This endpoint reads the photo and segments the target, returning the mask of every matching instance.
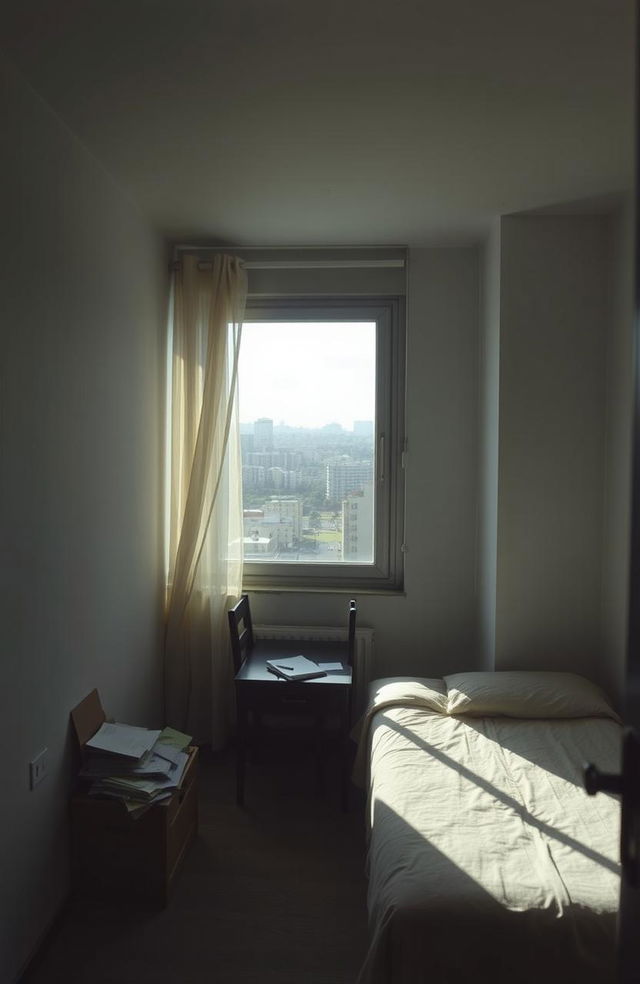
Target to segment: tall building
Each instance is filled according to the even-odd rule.
[[[254,450],[259,452],[270,451],[273,449],[273,420],[268,418],[260,418],[254,422]]]
[[[298,482],[298,473],[278,467],[274,467],[266,469],[266,484],[272,488],[282,491],[296,491]]]
[[[273,467],[276,463],[273,459],[274,458],[274,454],[270,452],[252,452],[247,455],[247,459],[246,461],[247,465],[256,466],[267,468]]]
[[[266,475],[265,468],[263,467],[251,465],[245,465],[242,469],[242,475],[243,487],[250,488],[264,487],[266,483]]]
[[[330,500],[342,500],[352,492],[362,491],[367,483],[372,483],[372,462],[350,462],[346,463],[334,463],[326,465],[326,498]]]
[[[265,517],[275,517],[282,521],[291,522],[294,537],[299,541],[301,536],[302,527],[303,505],[303,500],[295,497],[273,497],[263,503],[263,509]]]
[[[371,483],[368,483],[362,492],[352,494],[342,502],[342,559],[346,561],[366,563],[371,563],[373,559],[374,529],[373,520],[373,492]]]
[[[254,443],[254,438],[253,434],[243,433],[241,432],[240,436],[241,452],[242,450],[243,459],[249,454],[253,451]]]
[[[282,490],[286,488],[286,473],[281,467],[272,467],[267,470],[267,475],[268,483],[272,488]]]
[[[288,470],[295,470],[301,468],[303,464],[303,455],[298,452],[282,451],[262,452],[247,452],[245,464],[250,465],[259,465],[267,468],[274,467],[278,467]]]

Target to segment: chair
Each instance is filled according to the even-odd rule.
[[[357,606],[355,600],[349,601],[347,643],[310,640],[255,640],[248,595],[244,594],[228,612],[228,617],[235,678],[238,729],[237,750],[236,796],[238,805],[244,805],[246,761],[251,726],[264,712],[281,713],[292,710],[303,711],[316,720],[316,733],[319,747],[322,733],[322,726],[329,716],[337,715],[342,746],[342,807],[347,810],[349,782],[349,750],[348,737],[351,724]],[[325,676],[303,681],[285,681],[267,670],[266,660],[301,653],[321,665],[336,662],[342,663],[341,670],[329,669]]]
[[[253,628],[248,595],[244,594],[233,608],[228,611],[232,652],[234,668],[234,674],[238,674],[242,665],[249,656],[254,648]]]

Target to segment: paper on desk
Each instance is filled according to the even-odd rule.
[[[165,761],[167,765],[176,765],[180,760],[180,756],[186,754],[178,749],[174,746],[169,744],[162,744],[158,741],[154,747],[154,755]]]
[[[79,774],[81,778],[96,778],[116,776],[133,777],[141,777],[168,776],[178,760],[173,758],[169,760],[166,756],[158,756],[153,751],[145,754],[140,760],[118,758],[105,754],[92,754],[88,762],[81,770]]]
[[[192,737],[174,729],[166,726],[161,732],[157,742],[153,750],[155,754],[175,765],[181,761],[180,756],[192,741]]]
[[[89,795],[101,798],[106,798],[116,800],[122,803],[128,814],[132,819],[136,819],[142,815],[152,806],[165,802],[171,798],[172,792],[159,794],[151,800],[147,802],[142,802],[138,800],[128,799],[119,792],[106,789],[99,784],[89,790]]]
[[[131,798],[137,798],[146,799],[155,796],[159,791],[172,791],[180,786],[189,757],[186,753],[179,753],[180,757],[177,765],[170,765],[170,769],[167,775],[145,778],[141,776],[122,776],[114,775],[102,778],[101,783],[102,788],[120,792],[124,797],[128,793]]]
[[[94,736],[86,743],[87,747],[94,748],[114,754],[124,755],[130,758],[138,759],[151,749],[160,735],[161,731],[143,730],[139,728],[117,723],[104,722]]]
[[[167,726],[160,732],[158,742],[164,745],[170,745],[182,751],[191,744],[192,737],[172,728]]]
[[[325,671],[338,670],[343,670],[343,662],[325,662],[323,661],[318,664],[319,668]]]

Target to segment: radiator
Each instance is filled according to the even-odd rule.
[[[356,628],[355,639],[355,651],[354,655],[356,684],[353,696],[353,716],[356,721],[366,707],[368,685],[373,676],[373,629],[365,627]],[[347,640],[347,629],[339,627],[287,625],[254,625],[254,632],[257,639],[274,640],[306,640],[338,642]]]

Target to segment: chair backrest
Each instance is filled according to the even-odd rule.
[[[351,682],[351,686],[349,690],[348,709],[349,721],[353,723],[353,714],[354,694],[357,685],[356,680],[355,641],[357,606],[355,599],[349,600],[348,619],[348,644],[347,661],[352,670]]]
[[[234,668],[234,674],[238,672],[253,648],[254,642],[252,622],[248,594],[243,594],[235,606],[228,610],[228,617]]]
[[[355,599],[349,600],[348,621],[348,665],[354,667],[355,645],[356,617],[357,615],[357,605]]]

